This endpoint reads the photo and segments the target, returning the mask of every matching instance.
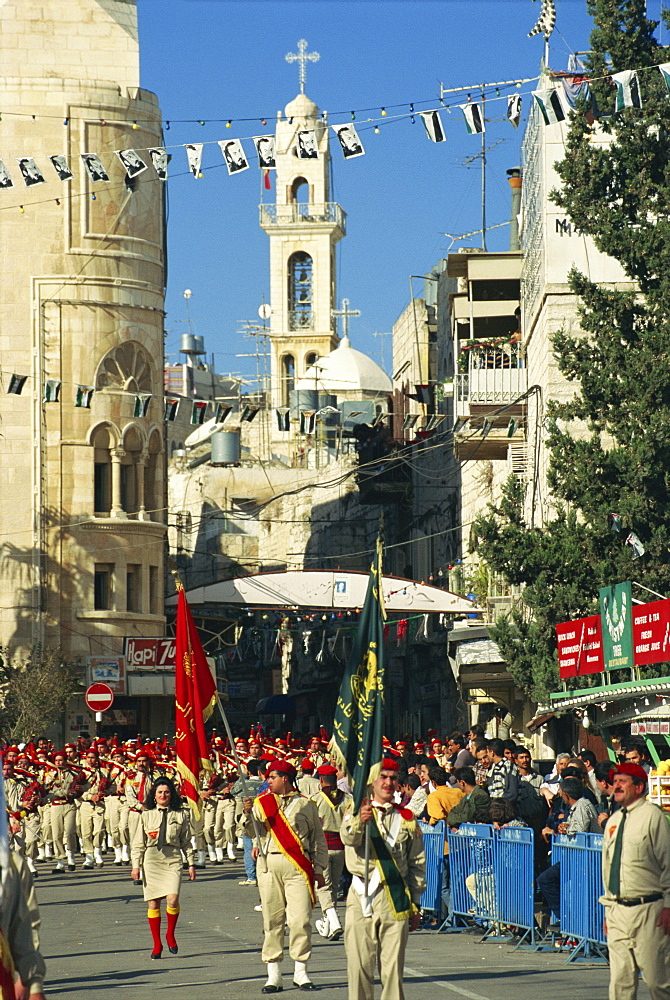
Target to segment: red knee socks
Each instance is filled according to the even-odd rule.
[[[167,920],[166,940],[169,948],[177,948],[177,943],[174,934],[180,911],[180,907],[178,903],[175,907],[170,906],[166,906]]]
[[[156,954],[162,952],[162,945],[160,932],[161,920],[161,914],[160,909],[148,909],[147,913],[147,917],[153,940],[153,953]],[[168,915],[168,926],[170,918]]]

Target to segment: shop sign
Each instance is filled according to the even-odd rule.
[[[632,586],[630,582],[608,585],[599,590],[603,648],[604,668],[606,672],[616,669],[630,669],[634,666]]]
[[[600,616],[595,615],[556,625],[559,672],[561,679],[601,672],[604,671],[603,648]]]
[[[169,669],[174,670],[176,655],[175,638],[148,638],[126,637],[124,641],[124,647],[127,670]]]
[[[638,605],[633,608],[633,625],[634,659],[635,665],[644,665],[653,664],[670,660],[670,598]]]
[[[88,686],[100,683],[106,684],[114,694],[126,695],[125,657],[114,657],[88,656],[87,660],[88,674]]]

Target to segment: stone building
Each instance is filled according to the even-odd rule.
[[[118,657],[123,651],[123,636],[164,634],[165,478],[163,424],[164,187],[151,166],[131,180],[114,151],[133,148],[144,152],[162,144],[161,115],[156,96],[140,88],[136,0],[21,0],[0,5],[1,49],[0,105],[3,118],[3,152],[15,185],[3,191],[0,218],[0,343],[3,387],[0,450],[5,486],[1,497],[0,644],[22,654],[38,644],[60,647],[65,655],[85,663],[88,656]],[[140,677],[129,678],[128,698],[116,701],[117,722],[128,721],[130,728],[163,729],[169,716],[169,698],[145,699]],[[14,164],[18,156],[33,157],[46,182],[26,187]],[[82,163],[82,153],[97,153],[110,181],[91,181]],[[82,705],[75,705],[65,734],[92,723]],[[60,181],[48,157],[65,155],[73,179]],[[10,375],[27,376],[21,395],[7,393]],[[47,401],[46,383],[61,388],[58,401]],[[74,403],[92,389],[90,408]]]

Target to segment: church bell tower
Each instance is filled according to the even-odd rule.
[[[295,383],[316,360],[332,351],[337,343],[336,320],[333,314],[336,302],[335,261],[336,245],[346,232],[346,216],[339,204],[330,201],[329,178],[330,165],[329,132],[326,115],[305,94],[305,62],[318,60],[318,53],[307,53],[307,42],[300,40],[297,54],[287,55],[287,61],[300,63],[300,93],[278,114],[275,135],[276,201],[260,205],[260,223],[270,240],[270,296],[271,394],[273,407],[288,406]]]

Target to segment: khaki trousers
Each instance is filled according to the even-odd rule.
[[[306,963],[311,956],[311,917],[312,905],[310,893],[305,878],[287,858],[280,854],[269,854],[266,859],[259,855],[257,866],[257,878],[262,907],[264,934],[262,962],[282,962],[284,947],[284,924],[288,925],[289,939],[289,955],[295,961]]]
[[[105,824],[107,833],[112,839],[112,848],[120,848],[122,843],[120,831],[120,821],[121,809],[120,798],[116,795],[110,795],[105,798],[104,804],[105,806]]]
[[[216,812],[215,841],[217,847],[223,847],[229,844],[235,845],[235,800],[231,799],[224,799],[219,801]]]
[[[344,866],[344,850],[340,851],[329,851],[329,864],[323,873],[325,882],[324,886],[317,889],[317,898],[322,911],[325,913],[327,909],[336,907],[338,889]]]
[[[105,811],[105,803],[93,803],[86,800],[81,802],[80,811],[82,850],[84,854],[92,854],[95,849],[100,850],[103,846]]]
[[[33,860],[37,859],[40,831],[40,820],[37,812],[27,814],[23,822],[23,830],[25,841],[25,856]]]
[[[121,846],[130,846],[129,833],[129,806],[123,800],[120,805],[119,822],[119,837]]]
[[[215,829],[217,813],[217,805],[216,801],[209,800],[203,807],[202,816],[202,831],[204,839],[204,843],[209,847],[215,847]],[[196,846],[197,848],[198,835],[195,822],[191,821],[196,839]]]
[[[140,822],[140,813],[130,808],[128,809],[127,828],[128,843],[130,847],[132,847],[137,829]]]
[[[66,851],[73,855],[77,850],[76,835],[76,810],[74,804],[50,804],[50,828],[53,841],[53,850],[55,859],[66,862]]]
[[[48,803],[47,805],[38,807],[38,811],[40,818],[40,828],[42,839],[45,845],[52,844],[53,838],[51,824],[51,813],[52,805]]]
[[[653,1000],[670,1000],[670,939],[656,924],[663,906],[663,900],[631,907],[614,904],[605,907],[607,923],[607,940],[609,952],[610,973],[609,1000],[635,1000],[638,989],[638,976],[640,972]]]
[[[403,975],[405,952],[409,928],[407,920],[395,920],[381,888],[373,899],[373,915],[367,919],[363,914],[358,895],[351,886],[347,899],[344,941],[347,958],[348,982],[348,1000],[373,1000],[375,969],[378,963],[382,987],[381,1000],[404,1000]]]

